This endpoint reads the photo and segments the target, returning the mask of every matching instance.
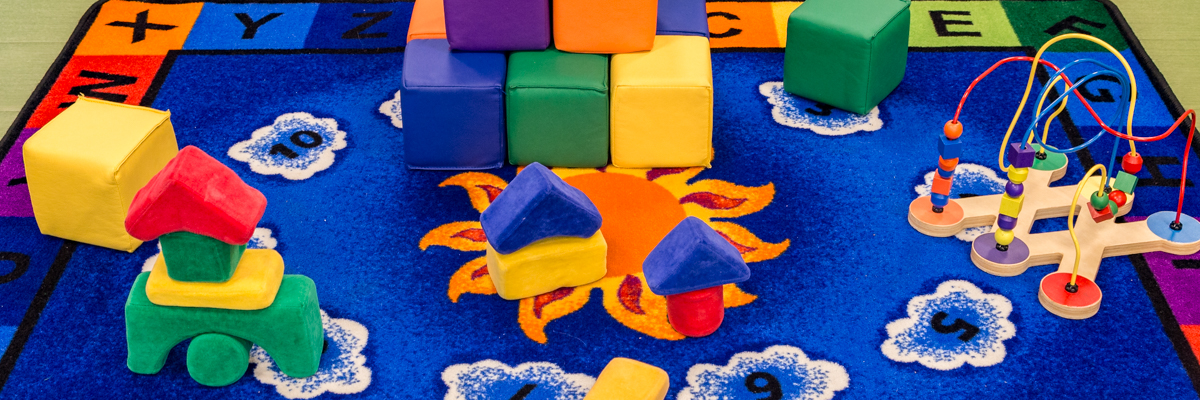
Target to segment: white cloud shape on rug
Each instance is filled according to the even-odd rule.
[[[889,337],[881,346],[882,353],[891,360],[907,363],[917,362],[928,368],[945,371],[960,368],[966,363],[979,368],[999,364],[1007,356],[1004,341],[1015,337],[1016,327],[1008,318],[1012,311],[1012,303],[1004,296],[997,294],[987,294],[969,282],[961,280],[950,280],[940,284],[933,294],[915,296],[907,305],[908,317],[893,321],[885,327]]]
[[[320,366],[316,374],[307,378],[297,379],[289,377],[280,371],[264,349],[256,345],[251,349],[250,362],[256,364],[253,374],[262,383],[275,386],[280,395],[290,399],[306,399],[318,396],[328,392],[339,394],[349,394],[360,393],[370,385],[372,378],[372,372],[365,364],[367,360],[361,353],[368,342],[368,331],[362,324],[348,319],[332,318],[322,309],[321,316],[328,347],[322,356]]]
[[[959,163],[953,174],[953,182],[951,190],[951,198],[958,198],[960,193],[967,193],[973,195],[989,195],[1003,193],[1007,179],[1001,177],[992,169],[985,166],[971,163]],[[980,226],[982,227],[965,228],[954,236],[962,241],[971,242],[980,235],[993,231],[992,226]],[[935,163],[932,167],[936,169],[924,175],[924,183],[914,187],[914,191],[920,196],[929,196],[932,192],[932,184],[937,168]]]
[[[785,345],[770,346],[761,353],[745,352],[735,354],[725,366],[709,364],[697,364],[690,368],[687,377],[688,386],[678,394],[677,400],[721,400],[774,398],[784,400],[827,400],[833,398],[836,392],[848,388],[850,379],[844,367],[834,362],[809,359],[801,349]]]
[[[229,149],[228,154],[233,159],[248,163],[252,171],[265,175],[279,175],[291,180],[301,180],[308,179],[316,173],[329,168],[335,161],[334,151],[346,148],[346,132],[338,130],[338,123],[333,118],[317,118],[306,112],[297,112],[278,116],[272,125],[260,128],[254,131],[249,140],[238,142]]]
[[[276,249],[278,242],[273,236],[273,232],[269,228],[257,227],[254,231],[252,237],[247,244],[247,249]],[[158,249],[158,253],[147,258],[143,264],[142,271],[147,272],[151,271],[162,251],[161,243],[156,242]]]
[[[393,99],[387,101],[381,104],[378,110],[381,113],[389,117],[392,125],[398,128],[403,129],[402,113],[401,108],[401,91],[397,90],[395,93]]]
[[[782,125],[797,128],[810,130],[818,134],[828,136],[840,136],[865,131],[875,131],[882,128],[883,123],[879,116],[879,108],[875,107],[866,115],[860,115],[817,103],[791,94],[785,91],[783,82],[774,81],[762,83],[759,87],[759,91],[773,107],[771,112],[775,121]]]
[[[581,400],[595,383],[595,378],[585,374],[568,374],[555,364],[544,362],[530,362],[511,367],[496,360],[485,360],[469,364],[458,364],[447,367],[442,374],[442,379],[449,388],[444,400],[478,400],[509,399],[523,391],[527,400],[542,399],[569,400]],[[534,387],[526,389],[530,384]]]

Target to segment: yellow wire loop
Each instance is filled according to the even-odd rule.
[[[1025,91],[1023,97],[1002,141],[999,156],[999,167],[1006,170],[1005,161],[1005,154],[1009,140],[1031,92],[1037,69],[1043,53],[1052,45],[1060,41],[1071,39],[1080,39],[1089,41],[1101,46],[1114,55],[1121,63],[1126,71],[1129,80],[1131,91],[1129,102],[1129,109],[1126,126],[1126,134],[1132,135],[1134,113],[1137,96],[1137,89],[1136,80],[1131,67],[1125,58],[1114,48],[1102,40],[1092,36],[1078,33],[1069,33],[1052,38],[1043,45],[1034,56]],[[1129,140],[1131,152],[1136,154],[1136,146],[1133,140]]]
[[[1077,185],[1076,191],[1069,209],[1068,220],[1068,228],[1075,250],[1075,254],[1074,265],[1070,282],[1071,285],[1075,285],[1078,272],[1080,257],[1080,245],[1074,229],[1075,212],[1079,197],[1085,185],[1094,172],[1098,170],[1101,172],[1102,181],[1097,190],[1102,190],[1107,186],[1108,176],[1108,172],[1103,164],[1096,164],[1087,171],[1080,182]],[[1086,206],[1090,207],[1090,201]]]

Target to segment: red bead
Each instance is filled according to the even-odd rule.
[[[944,133],[946,137],[952,140],[956,139],[960,137],[962,133],[963,127],[959,122],[952,120],[947,122],[944,126]]]
[[[691,337],[701,337],[710,335],[717,330],[723,321],[724,312],[723,291],[722,286],[708,288],[666,296],[668,319],[672,327],[681,334]]]
[[[1108,194],[1108,198],[1119,207],[1123,207],[1127,201],[1127,197],[1126,193],[1120,190],[1114,190]]]
[[[1122,157],[1122,167],[1124,171],[1131,174],[1135,174],[1141,170],[1143,165],[1143,161],[1140,155],[1132,152],[1131,152]]]

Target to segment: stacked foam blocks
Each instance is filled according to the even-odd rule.
[[[408,34],[401,99],[405,115],[405,160],[410,169],[493,169],[506,164],[526,165],[536,162],[551,166],[586,167],[614,166],[635,168],[707,166],[711,160],[713,93],[706,10],[704,0],[512,0],[501,2],[470,0],[417,0]]]
[[[262,193],[244,183],[235,172],[194,146],[187,146],[135,195],[124,223],[129,235],[143,241],[159,239],[162,251],[151,271],[138,275],[125,306],[128,352],[127,366],[135,373],[155,374],[163,367],[169,350],[184,339],[193,338],[187,350],[187,369],[195,381],[208,386],[225,386],[238,380],[247,371],[251,343],[263,347],[286,375],[299,378],[315,375],[325,339],[314,281],[302,275],[284,275],[284,260],[274,249],[245,249],[267,205]]]

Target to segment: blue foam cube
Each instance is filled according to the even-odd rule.
[[[504,165],[505,155],[504,89],[507,63],[505,53],[471,52],[451,52],[446,39],[417,39],[409,42],[405,50],[401,95],[402,108],[405,114],[403,131],[406,165],[412,169],[436,169],[457,170],[498,168]]]
[[[569,185],[543,165],[535,162],[527,166],[496,198],[481,215],[481,224],[488,241],[496,251],[502,254],[510,254],[536,241],[551,237],[568,236],[586,238],[593,236],[600,228],[602,221],[599,211],[583,192]]]
[[[738,250],[703,221],[695,217],[687,217],[677,225],[660,241],[643,262],[643,269],[647,283],[653,293],[664,296],[683,293],[747,280],[750,276],[750,271]]]
[[[658,0],[657,21],[657,35],[696,36],[709,37],[708,19],[705,0]]]
[[[1032,166],[1035,160],[1036,154],[1036,149],[1034,146],[1017,142],[1019,143],[1011,143],[1008,148],[1006,157],[1011,165],[1016,168],[1028,168]]]
[[[961,139],[950,139],[943,135],[939,135],[938,150],[942,159],[949,160],[959,158],[962,152],[962,143]]]

